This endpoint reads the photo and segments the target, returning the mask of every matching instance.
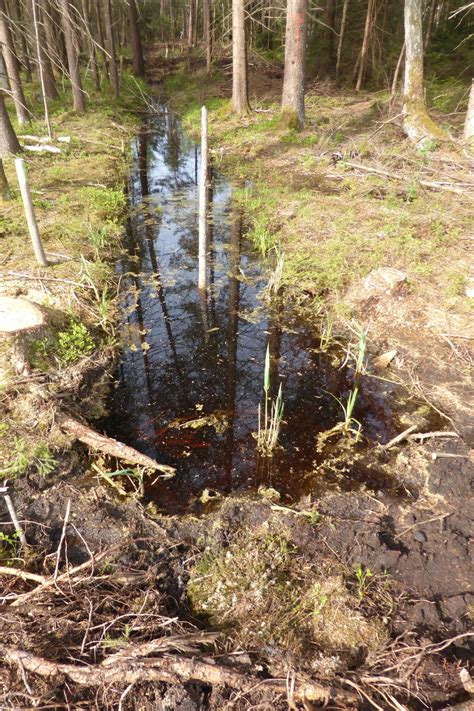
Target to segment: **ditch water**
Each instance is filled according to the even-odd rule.
[[[245,236],[243,216],[232,197],[232,184],[214,170],[210,197],[207,292],[198,291],[198,198],[199,148],[182,130],[178,117],[163,103],[154,116],[148,118],[133,144],[133,163],[129,187],[130,216],[127,231],[126,250],[119,263],[124,350],[111,403],[112,414],[107,427],[109,433],[160,461],[176,467],[176,477],[166,481],[149,479],[145,491],[146,501],[154,501],[159,510],[175,513],[203,509],[202,496],[255,490],[261,485],[279,490],[284,503],[298,500],[303,494],[365,486],[373,490],[396,488],[372,456],[374,442],[385,442],[403,428],[393,410],[401,406],[395,385],[365,376],[354,415],[362,423],[363,441],[341,451],[339,436],[332,439],[318,452],[317,435],[340,422],[344,412],[335,397],[345,402],[353,384],[353,364],[343,365],[344,355],[339,346],[322,353],[319,338],[307,325],[296,322],[283,306],[270,308],[262,297],[268,276]],[[255,441],[267,343],[271,353],[271,381],[273,390],[283,383],[284,416],[278,448],[272,458],[258,457]]]

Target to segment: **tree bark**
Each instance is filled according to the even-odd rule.
[[[376,0],[369,0],[368,5],[362,46],[359,61],[359,68],[356,86],[356,91],[360,91],[362,87],[365,75],[370,36],[371,35],[373,18]]]
[[[432,120],[428,115],[424,97],[423,74],[423,47],[422,24],[422,13],[421,0],[405,0],[404,20],[405,26],[405,68],[404,91],[404,120],[403,127],[406,134],[414,143],[422,144],[434,139],[445,139],[446,135]]]
[[[345,32],[346,25],[349,0],[344,0],[344,2],[340,27],[339,34],[337,51],[336,68],[335,70],[336,74],[336,78],[339,76],[340,66],[342,55],[342,51]]]
[[[105,14],[105,26],[107,41],[107,49],[110,56],[109,58],[110,64],[110,79],[115,99],[119,96],[120,89],[116,53],[115,39],[112,22],[112,15],[111,0],[105,0],[104,8]]]
[[[60,0],[61,19],[66,46],[68,65],[72,88],[74,110],[80,113],[85,111],[86,106],[85,95],[82,86],[79,63],[79,56],[76,38],[69,5],[69,0]]]
[[[6,66],[9,81],[16,112],[18,123],[22,125],[28,122],[28,114],[19,71],[19,63],[15,53],[12,34],[8,19],[5,12],[5,4],[3,0],[0,0],[0,51],[2,52]]]
[[[137,9],[135,0],[129,0],[128,8],[128,12],[130,27],[133,60],[133,70],[135,74],[142,77],[145,76],[145,68],[140,30]]]
[[[92,31],[91,19],[88,0],[82,0],[83,15],[84,23],[86,27],[86,32],[85,32],[89,49],[89,59],[95,91],[100,91],[100,81],[96,47],[93,36]]]
[[[2,159],[0,157],[0,201],[5,201],[10,199],[10,192],[8,183],[7,178],[5,173]]]
[[[474,78],[472,81],[468,106],[464,128],[464,139],[467,141],[471,141],[474,137]]]
[[[41,81],[43,94],[45,99],[55,100],[59,98],[59,94],[56,85],[50,59],[45,49],[47,45],[44,28],[41,22],[39,22],[39,5],[38,0],[31,0],[31,13],[27,13],[31,16],[31,22],[35,38],[35,45],[37,61],[37,73]]]
[[[211,20],[211,0],[203,0],[203,29],[204,39],[206,51],[206,68],[208,72],[210,71],[212,62],[212,43]]]
[[[10,6],[11,16],[13,23],[15,38],[17,42],[21,47],[21,53],[22,57],[21,62],[25,70],[25,77],[27,82],[32,82],[32,73],[30,60],[24,28],[24,22],[22,12],[21,3],[13,2]]]
[[[288,0],[286,26],[285,59],[282,104],[282,121],[291,128],[300,129],[304,127],[305,115],[304,97],[305,89],[305,67],[307,24],[307,0]]]
[[[233,50],[233,81],[232,104],[234,112],[240,116],[250,113],[250,108],[248,99],[247,52],[245,18],[245,0],[232,0],[232,28]]]
[[[322,78],[330,78],[334,73],[335,68],[334,45],[336,36],[335,32],[336,0],[326,0],[326,8],[324,18],[324,24],[320,46],[320,53],[319,76]]]
[[[16,154],[22,151],[18,139],[11,123],[4,99],[4,92],[0,90],[0,159],[10,154]]]

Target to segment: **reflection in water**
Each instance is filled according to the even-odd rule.
[[[367,480],[367,472],[354,464],[349,472],[336,463],[321,476],[324,457],[316,449],[317,434],[341,420],[340,406],[327,392],[344,399],[351,386],[350,370],[334,368],[333,355],[318,353],[313,335],[295,325],[290,329],[282,327],[282,313],[265,307],[260,297],[264,283],[257,261],[242,235],[242,214],[232,201],[231,185],[215,174],[210,195],[210,223],[208,245],[208,290],[200,293],[197,287],[198,238],[197,203],[198,149],[182,131],[177,118],[165,106],[140,132],[134,144],[134,165],[129,192],[131,215],[128,228],[128,251],[118,267],[123,276],[122,310],[125,345],[118,386],[112,402],[113,415],[108,425],[109,432],[156,458],[177,468],[175,479],[150,485],[145,495],[166,511],[181,511],[196,505],[205,488],[222,492],[255,488],[261,483],[275,487],[288,499],[332,485],[353,486],[357,477]],[[271,461],[257,458],[253,433],[257,427],[257,409],[262,393],[263,368],[267,343],[271,352],[271,378],[274,389],[283,380],[285,419],[281,436],[282,447]],[[372,419],[366,418],[365,433],[374,440],[380,435],[380,422],[386,422],[391,414],[388,405],[390,392],[372,397],[366,392],[355,415],[361,420],[368,409]],[[382,433],[386,439],[394,433],[396,424]],[[376,487],[376,473],[370,473]]]

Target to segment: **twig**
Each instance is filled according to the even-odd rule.
[[[47,579],[43,576],[26,571],[15,568],[4,566],[0,566],[0,575],[8,575],[12,576],[17,577],[23,580],[29,580],[35,582],[41,583],[45,583]]]
[[[36,276],[18,272],[10,271],[5,274],[11,277],[30,280],[63,283],[75,286],[79,288],[92,289],[94,288],[90,285],[82,282],[76,282],[71,280],[59,278],[40,276],[42,275],[36,275]]]
[[[443,458],[445,459],[450,458],[457,458],[470,459],[469,455],[452,453],[438,452],[434,452],[431,456],[432,460],[435,461],[438,459]]]
[[[62,530],[60,541],[58,547],[56,556],[57,556],[54,574],[53,577],[54,582],[56,582],[58,575],[59,566],[62,546],[65,539],[66,531],[70,513],[71,500],[68,498],[66,509]]]
[[[387,450],[393,447],[394,445],[399,443],[404,440],[416,429],[417,425],[412,425],[389,441],[389,442],[384,445],[382,445],[382,449]]]
[[[413,440],[424,441],[425,439],[436,438],[460,438],[460,436],[457,432],[447,431],[432,431],[434,432],[410,434],[407,439]]]
[[[28,543],[24,532],[20,524],[15,511],[12,500],[8,494],[4,494],[4,499],[8,510],[10,515],[11,520],[17,533],[22,546],[26,551],[28,548]]]

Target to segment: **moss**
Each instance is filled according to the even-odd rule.
[[[330,654],[351,655],[361,644],[371,650],[379,648],[387,640],[387,633],[382,623],[366,616],[356,595],[347,590],[344,577],[329,568],[317,568],[304,559],[297,547],[286,539],[282,532],[276,533],[264,526],[260,529],[240,533],[227,548],[208,551],[196,563],[191,572],[188,593],[195,612],[205,616],[213,626],[224,630],[239,647],[249,648],[268,645],[278,647],[297,655],[308,649],[308,643]]]

